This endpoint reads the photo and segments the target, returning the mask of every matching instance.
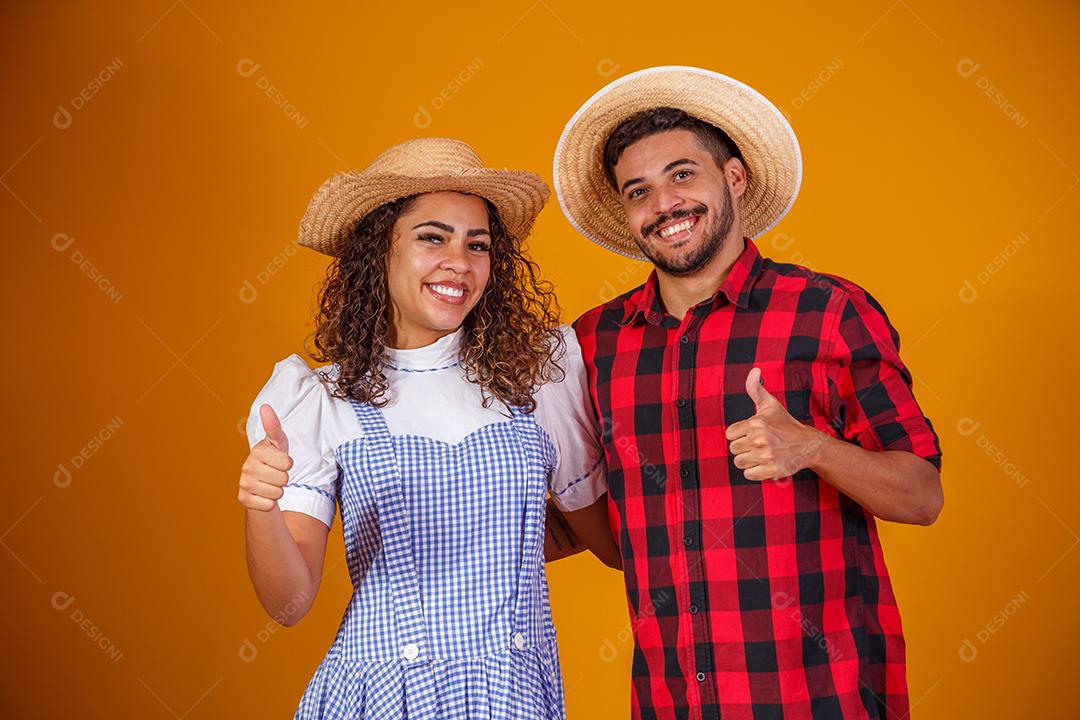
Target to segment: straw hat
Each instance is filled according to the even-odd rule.
[[[501,220],[514,237],[521,241],[527,236],[536,217],[543,207],[550,193],[548,186],[538,175],[525,171],[499,170],[485,167],[473,149],[462,141],[445,138],[422,138],[401,143],[384,151],[362,171],[336,173],[322,184],[311,199],[299,226],[298,244],[332,256],[339,256],[355,224],[369,212],[390,201],[414,194],[449,190],[481,196],[491,201],[498,210]]]
[[[790,209],[798,193],[802,172],[801,152],[793,130],[779,110],[757,91],[730,77],[700,68],[680,66],[665,66],[641,70],[613,81],[587,100],[566,125],[556,148],[553,172],[555,189],[562,211],[577,230],[597,244],[629,257],[647,261],[633,238],[618,193],[609,185],[603,169],[603,152],[608,137],[625,120],[639,111],[665,106],[677,108],[726,132],[739,148],[749,171],[749,183],[741,202],[743,233],[755,238],[773,227]]]

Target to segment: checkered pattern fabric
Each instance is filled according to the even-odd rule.
[[[750,238],[747,245],[714,296],[690,309],[681,321],[664,312],[654,272],[645,284],[585,314],[575,324],[589,376],[590,392],[600,419],[608,469],[610,518],[620,544],[636,646],[632,666],[632,716],[645,719],[706,718],[732,720],[854,718],[902,719],[908,710],[903,631],[873,516],[808,469],[778,481],[750,482],[734,464],[724,433],[728,426],[754,415],[755,405],[744,389],[748,372],[760,366],[766,387],[796,419],[870,450],[901,450],[918,454],[940,468],[938,437],[913,397],[911,375],[899,357],[899,336],[876,300],[851,281],[763,258]]]
[[[299,719],[464,718],[564,718],[564,701],[555,632],[551,619],[543,557],[544,510],[547,478],[554,466],[556,448],[531,416],[512,408],[512,421],[485,425],[454,445],[416,435],[391,436],[378,408],[352,401],[364,435],[338,447],[337,458],[342,470],[337,491],[350,574],[355,590],[335,640],[306,689],[295,717]]]

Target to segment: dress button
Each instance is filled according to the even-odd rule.
[[[699,682],[703,682],[705,679],[705,675],[703,672],[699,672],[696,674],[696,678]]]
[[[415,644],[411,643],[404,646],[402,650],[402,654],[405,659],[410,660],[416,659],[419,654],[419,647]]]
[[[512,642],[516,649],[521,650],[525,647],[525,639],[521,632],[517,632],[512,637]]]

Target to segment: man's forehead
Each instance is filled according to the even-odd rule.
[[[693,132],[685,129],[676,129],[652,134],[641,138],[626,147],[619,160],[616,164],[616,168],[628,161],[636,164],[642,162],[660,162],[665,163],[673,159],[677,156],[689,156],[696,157],[707,152]]]
[[[642,138],[627,147],[614,167],[616,178],[621,180],[632,175],[638,176],[668,172],[675,163],[681,160],[688,160],[698,164],[703,164],[704,159],[709,157],[707,150],[702,146],[693,132],[680,129],[653,134]]]

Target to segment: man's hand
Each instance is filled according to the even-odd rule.
[[[751,418],[730,425],[725,432],[736,467],[742,469],[746,478],[753,481],[776,480],[789,476],[811,465],[813,459],[824,443],[825,434],[797,420],[791,416],[779,401],[764,388],[760,369],[755,367],[748,373],[745,390],[755,403],[755,413]]]

